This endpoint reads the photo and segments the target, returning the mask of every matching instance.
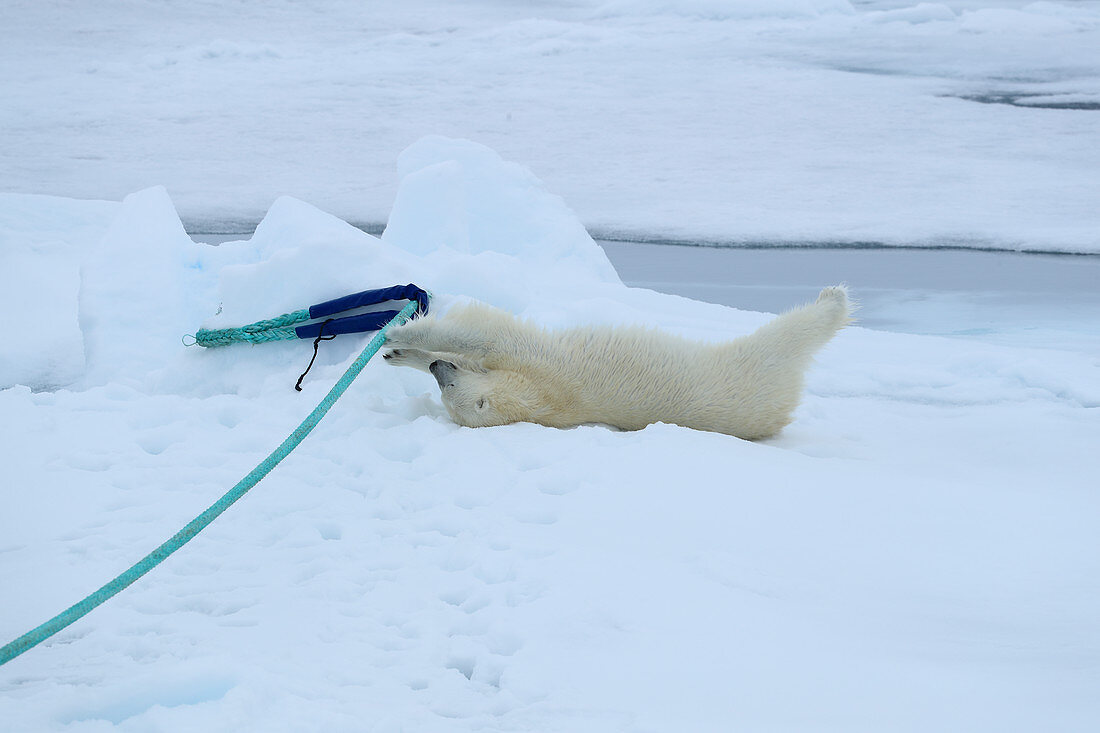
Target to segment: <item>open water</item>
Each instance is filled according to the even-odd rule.
[[[846,282],[861,305],[858,324],[873,329],[970,338],[1021,346],[1064,349],[1100,355],[1100,256],[1031,254],[976,250],[874,248],[750,248],[683,246],[626,242],[600,242],[625,283],[744,309],[777,313],[813,298],[822,286]]]

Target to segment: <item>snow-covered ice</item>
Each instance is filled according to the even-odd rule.
[[[660,424],[631,434],[593,427],[557,431],[528,424],[470,431],[449,422],[430,376],[373,361],[307,441],[243,500],[150,575],[47,643],[0,668],[0,722],[12,731],[348,730],[719,731],[729,730],[1092,731],[1100,724],[1100,501],[1094,481],[1100,467],[1100,361],[1072,338],[1038,348],[849,328],[817,359],[795,422],[776,439],[759,444]],[[7,641],[62,609],[140,558],[233,485],[297,425],[362,348],[365,336],[326,342],[300,396],[291,387],[312,352],[307,341],[204,351],[179,341],[200,326],[236,325],[367,287],[413,282],[435,291],[437,308],[477,297],[549,326],[591,322],[645,322],[700,339],[725,339],[751,330],[770,316],[624,286],[569,206],[531,172],[473,143],[434,137],[402,153],[390,228],[378,239],[297,198],[277,199],[251,238],[210,247],[187,238],[164,187],[141,190],[112,203],[26,195],[0,196],[1,253],[27,275],[5,274],[0,404],[5,507],[0,514],[0,638]]]
[[[300,395],[291,388],[313,353],[306,341],[204,351],[180,341],[198,328],[237,325],[366,288],[413,282],[434,291],[438,309],[474,297],[551,327],[591,322],[644,323],[703,340],[733,338],[843,278],[863,301],[863,323],[842,332],[817,359],[793,425],[762,444],[660,424],[635,433],[522,425],[470,431],[449,422],[431,377],[373,361],[312,435],[250,494],[150,575],[41,646],[0,668],[0,731],[729,731],[1094,731],[1100,729],[1100,329],[1100,289],[1093,280],[1100,246],[1100,2],[1004,0],[659,0],[188,2],[9,0],[0,14],[0,452],[0,644],[42,622],[128,567],[222,495],[297,426],[365,345],[365,335],[326,341]],[[1090,253],[1078,258],[1012,260],[975,252],[889,252],[896,274],[884,279],[865,244]],[[849,249],[752,253],[623,244],[627,241],[834,246]],[[218,247],[186,232],[229,232]]]
[[[355,223],[385,223],[397,192],[391,166],[398,153],[423,135],[440,134],[479,141],[533,170],[572,205],[584,226],[599,233],[723,242],[866,242],[1061,251],[1100,251],[1100,3],[963,0],[919,4],[886,0],[553,0],[535,3],[433,0],[184,2],[10,0],[3,9],[4,42],[0,46],[0,190],[114,200],[153,185],[166,185],[190,229],[255,224],[277,196],[291,195]]]

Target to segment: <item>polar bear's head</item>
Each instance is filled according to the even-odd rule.
[[[438,358],[429,365],[429,370],[436,379],[441,391],[442,401],[455,423],[469,427],[486,427],[521,422],[539,422],[538,417],[547,407],[542,392],[532,380],[520,373],[504,369],[490,369],[458,359],[454,362]]]

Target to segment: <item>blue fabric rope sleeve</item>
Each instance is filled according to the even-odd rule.
[[[324,330],[325,334],[334,336],[343,334],[364,332],[377,330],[394,318],[399,311],[388,311],[374,312],[334,319],[323,322],[306,324],[293,329],[298,339],[308,339],[315,338],[319,335],[322,323],[325,323]]]
[[[323,318],[341,312],[364,306],[377,304],[392,300],[405,300],[416,301],[418,305],[418,313],[422,314],[426,312],[428,307],[428,294],[422,289],[412,284],[407,285],[363,291],[310,306],[308,310],[310,319]]]

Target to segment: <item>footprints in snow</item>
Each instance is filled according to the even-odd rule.
[[[318,522],[315,526],[322,539],[327,540],[340,540],[344,534],[341,527],[337,522]]]
[[[488,705],[509,708],[517,692],[507,687],[509,659],[521,649],[523,608],[545,593],[533,568],[554,551],[557,541],[553,528],[560,522],[563,497],[578,487],[573,469],[547,442],[544,428],[513,426],[506,431],[462,429],[421,415],[414,423],[382,431],[385,445],[374,445],[376,472],[363,472],[378,488],[362,491],[365,525],[345,528],[336,545],[361,543],[364,549],[356,552],[361,596],[350,593],[340,601],[341,613],[356,611],[360,626],[381,625],[368,633],[370,646],[387,667],[407,664],[411,673],[403,684],[410,694],[455,701],[438,715],[464,717]],[[435,594],[415,597],[418,588]],[[401,441],[406,447],[395,452],[390,448]],[[563,455],[572,440],[561,441]]]

